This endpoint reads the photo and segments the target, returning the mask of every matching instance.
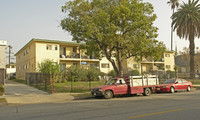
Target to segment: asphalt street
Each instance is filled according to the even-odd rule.
[[[119,97],[107,100],[105,99],[95,99],[95,98],[87,100],[79,100],[70,102],[49,104],[43,104],[21,105],[8,105],[0,106],[0,119],[3,120],[132,120],[130,119],[137,120],[200,120],[200,89],[192,92],[178,92],[173,94],[169,93],[152,94],[151,96],[141,96],[143,95],[124,97]]]

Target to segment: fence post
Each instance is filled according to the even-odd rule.
[[[74,76],[71,76],[72,80],[71,78],[71,93],[73,90],[73,86]]]
[[[47,93],[47,77],[44,76],[44,73],[43,76],[45,80],[45,90]]]

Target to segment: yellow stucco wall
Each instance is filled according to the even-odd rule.
[[[20,52],[17,54],[16,55],[16,78],[19,79],[25,79],[25,73],[28,72],[34,72],[36,68],[35,63],[35,43],[31,43],[30,45],[25,48]]]
[[[107,57],[103,57],[103,59],[102,57],[99,63],[100,69],[101,72],[108,73],[112,70],[113,70],[113,66],[112,65],[106,58]],[[109,68],[102,68],[102,64],[109,64]]]
[[[174,58],[174,54],[175,56],[174,52],[165,52],[164,55],[164,60],[165,66],[164,67],[165,71],[169,70],[174,71],[175,63]],[[166,68],[167,65],[171,66],[170,67],[170,69]],[[167,54],[171,55],[169,56],[165,54]]]
[[[59,56],[60,50],[59,52],[60,48],[59,50],[59,44],[51,43],[47,43],[37,42],[36,45],[36,54],[37,52],[36,57],[36,64],[40,63],[46,59],[49,59],[54,61],[55,62],[59,62]],[[57,46],[57,50],[53,49],[51,50],[47,50],[46,47],[48,45]]]

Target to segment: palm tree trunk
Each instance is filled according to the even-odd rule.
[[[190,35],[189,37],[190,43],[189,47],[190,49],[190,78],[193,78],[191,79],[195,78],[195,64],[194,59],[195,51],[194,53],[195,48],[194,39],[194,35]]]
[[[173,26],[171,26],[171,51],[173,51]],[[173,15],[174,13],[174,8],[173,10]]]

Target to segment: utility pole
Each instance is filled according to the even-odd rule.
[[[9,47],[9,66],[10,68],[11,58],[11,52],[12,46],[11,45],[7,46]]]

